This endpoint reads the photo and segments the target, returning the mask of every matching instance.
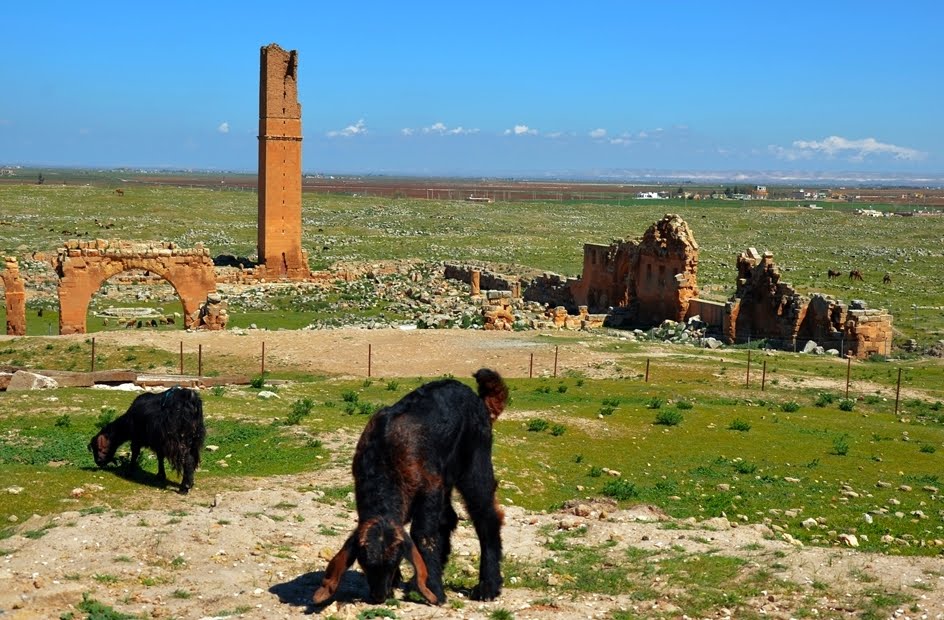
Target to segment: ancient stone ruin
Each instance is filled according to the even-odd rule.
[[[21,336],[26,334],[25,295],[25,284],[20,274],[16,257],[6,257],[4,269],[0,274],[0,280],[3,284],[5,295],[6,327],[6,335]]]
[[[867,309],[863,301],[854,301],[849,305],[823,294],[801,295],[788,283],[782,281],[780,270],[774,262],[772,253],[759,254],[753,247],[740,254],[737,261],[738,275],[736,293],[726,305],[722,329],[727,343],[742,343],[751,340],[767,339],[780,348],[805,349],[811,341],[821,347],[860,358],[875,354],[887,355],[891,351],[892,335],[892,317],[887,311]]]
[[[158,275],[173,287],[180,299],[184,310],[185,328],[195,328],[200,326],[194,319],[199,316],[201,303],[216,291],[215,270],[208,250],[200,244],[194,248],[180,248],[169,242],[130,242],[115,240],[73,241],[58,249],[53,265],[59,278],[58,290],[60,311],[59,334],[86,333],[86,318],[92,295],[111,277],[128,270],[142,270]]]
[[[586,305],[590,313],[607,312],[611,307],[613,311],[611,324],[643,326],[654,325],[665,319],[680,321],[686,317],[690,300],[698,294],[697,285],[698,245],[686,222],[678,215],[668,214],[648,228],[641,240],[615,241],[609,245],[585,244],[584,249],[584,262],[581,278],[569,285],[576,306]]]
[[[287,51],[274,44],[260,48],[260,85],[258,183],[258,255],[261,268],[256,269],[257,277],[280,278],[302,280],[309,277],[308,258],[302,247],[302,148],[301,107],[297,95],[297,50]]]

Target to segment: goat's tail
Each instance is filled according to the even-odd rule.
[[[506,405],[508,397],[508,389],[501,376],[496,372],[487,368],[482,368],[473,375],[478,384],[478,392],[484,403],[489,414],[492,424],[502,412]]]

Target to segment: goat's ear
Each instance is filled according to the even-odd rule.
[[[106,452],[108,448],[108,440],[105,435],[99,434],[96,439],[96,445],[97,449],[101,452]]]
[[[341,577],[346,570],[352,565],[356,558],[357,543],[355,531],[346,541],[342,547],[329,563],[320,586],[314,594],[312,599],[315,604],[322,604],[334,595],[339,585]]]
[[[431,604],[435,605],[439,604],[438,597],[427,587],[428,570],[419,550],[413,542],[410,536],[404,530],[402,546],[403,544],[404,555],[413,566],[415,570],[417,587],[421,595]]]

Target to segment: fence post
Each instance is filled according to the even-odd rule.
[[[203,373],[202,372],[202,344],[198,344],[198,377],[202,377]]]
[[[369,379],[372,375],[372,344],[368,343],[368,360],[367,375]]]
[[[747,363],[746,376],[746,387],[749,388],[750,386],[750,377],[751,355],[751,351],[752,350],[748,349]]]
[[[847,373],[846,382],[845,399],[848,400],[849,396],[850,383],[851,369],[852,353],[850,350],[847,355]]]
[[[180,370],[179,374],[182,375],[184,374],[184,346],[183,341],[180,341]]]
[[[96,359],[95,361],[96,353],[96,340],[94,336],[91,340],[91,372],[95,372],[95,367]]]
[[[534,355],[532,352],[530,355],[529,377],[529,378],[533,378],[533,365]]]
[[[766,371],[766,367],[767,363],[764,359],[762,370],[762,383],[761,387],[762,393],[765,389]]]
[[[650,360],[651,359],[647,358],[646,365],[645,378],[645,382],[648,383],[649,379]]]
[[[554,368],[553,375],[555,379],[557,376],[558,361],[558,357],[559,347],[555,346]]]
[[[261,364],[261,370],[260,374],[263,378],[264,377],[265,373],[265,342],[263,339],[262,343]]]
[[[895,406],[895,414],[897,417],[899,410],[899,406],[900,390],[902,369],[899,367],[898,372],[896,391]]]

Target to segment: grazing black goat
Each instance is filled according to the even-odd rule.
[[[492,424],[505,407],[509,391],[498,373],[482,368],[474,374],[478,384],[478,396],[471,388],[453,379],[438,380],[419,387],[394,404],[377,412],[368,422],[357,445],[352,467],[359,525],[330,562],[312,601],[321,605],[335,594],[344,572],[357,560],[365,573],[369,587],[369,601],[378,603],[388,599],[400,580],[400,563],[405,557],[415,568],[417,590],[430,604],[444,603],[443,570],[451,551],[451,535],[459,520],[450,500],[453,487],[461,494],[479,539],[481,554],[478,583],[471,597],[487,601],[499,596],[502,583],[500,570],[502,513],[495,501],[496,482],[492,462]],[[409,534],[404,528],[412,522]]]
[[[154,451],[158,460],[158,476],[166,482],[164,462],[166,457],[174,471],[183,474],[179,489],[181,494],[186,494],[193,485],[194,473],[200,462],[200,454],[206,434],[204,424],[202,402],[198,392],[184,388],[174,387],[161,393],[144,393],[136,397],[126,413],[108,424],[91,440],[88,446],[98,467],[104,467],[114,460],[115,451],[126,441],[131,441],[131,467],[136,465],[142,448],[147,447]]]

